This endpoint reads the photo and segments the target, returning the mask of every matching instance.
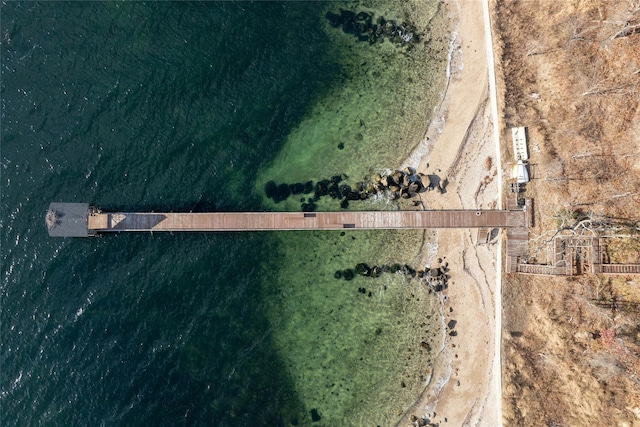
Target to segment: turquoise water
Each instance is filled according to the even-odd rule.
[[[416,345],[437,333],[428,322],[437,306],[417,280],[389,273],[378,279],[358,277],[349,282],[333,278],[334,272],[358,264],[417,263],[424,240],[423,232],[154,234],[105,236],[92,239],[50,239],[42,219],[50,201],[89,202],[108,210],[300,210],[300,201],[293,198],[277,205],[264,197],[263,186],[269,180],[292,182],[347,174],[351,184],[383,168],[396,167],[420,138],[441,88],[447,37],[426,38],[411,49],[387,42],[369,45],[327,24],[326,11],[347,8],[401,20],[406,13],[425,28],[435,9],[368,3],[276,2],[134,3],[98,2],[27,2],[2,5],[2,131],[2,273],[0,398],[2,425],[176,425],[390,425],[425,386],[431,356]],[[386,200],[370,200],[349,209],[396,209]],[[338,201],[322,199],[317,207],[337,211]]]

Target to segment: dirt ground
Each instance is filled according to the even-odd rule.
[[[586,219],[612,226],[613,234],[625,236],[612,240],[605,254],[613,262],[638,262],[640,238],[634,230],[640,222],[640,0],[527,1],[508,1],[493,2],[493,16],[503,126],[502,141],[511,141],[510,127],[527,126],[532,180],[527,186],[526,196],[535,198],[535,226],[531,231],[532,250],[543,252],[548,238],[560,228]],[[600,276],[586,274],[572,278],[505,275],[503,283],[503,422],[510,426],[640,426],[640,276]],[[514,162],[510,144],[503,143],[503,161],[506,166]]]

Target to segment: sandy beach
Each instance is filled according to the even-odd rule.
[[[496,320],[495,315],[496,263],[500,255],[498,243],[478,245],[477,241],[485,239],[475,230],[446,230],[437,232],[438,256],[449,263],[451,278],[449,287],[442,294],[444,323],[455,326],[447,331],[444,347],[438,356],[431,378],[422,396],[407,413],[399,425],[410,425],[412,416],[427,418],[428,422],[450,425],[500,425],[500,370],[496,358]],[[455,27],[451,56],[449,79],[445,94],[422,142],[406,161],[406,165],[415,167],[420,173],[437,175],[448,182],[445,195],[426,193],[421,196],[425,207],[429,209],[481,208],[490,209],[499,208],[498,164],[489,100],[488,65],[483,16],[483,2],[476,0],[459,0],[448,5]],[[424,264],[429,261],[425,253]]]

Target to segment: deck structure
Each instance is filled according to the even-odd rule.
[[[595,274],[618,275],[640,275],[640,264],[612,264],[603,262],[602,248],[605,244],[605,238],[598,237],[570,236],[557,236],[553,240],[550,257],[551,261],[547,264],[531,264],[519,262],[517,257],[508,259],[509,265],[507,272],[531,275],[566,276],[574,276],[586,273]]]
[[[238,231],[299,230],[387,229],[469,228],[523,228],[527,220],[524,210],[452,210],[430,211],[361,211],[339,212],[257,212],[157,213],[153,212],[141,213],[122,212],[104,213],[86,204],[51,203],[49,212],[57,212],[58,224],[49,225],[49,233],[53,236],[70,236],[66,233],[73,226],[73,236],[89,236],[100,233],[121,232]],[[71,211],[75,212],[73,224],[67,224],[65,219],[71,219],[66,213]],[[78,211],[84,212],[84,217],[79,219]],[[77,232],[78,228],[83,228],[82,233]]]

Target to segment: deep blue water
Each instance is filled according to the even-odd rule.
[[[279,262],[278,245],[270,234],[118,235],[92,239],[50,239],[42,218],[50,201],[90,202],[110,210],[261,210],[262,198],[253,191],[253,175],[276,155],[286,135],[334,77],[335,69],[321,25],[324,4],[317,2],[132,2],[9,2],[2,5],[2,117],[2,257],[0,371],[2,425],[280,425],[311,410],[301,406],[271,342],[270,326],[262,311],[264,283]]]

